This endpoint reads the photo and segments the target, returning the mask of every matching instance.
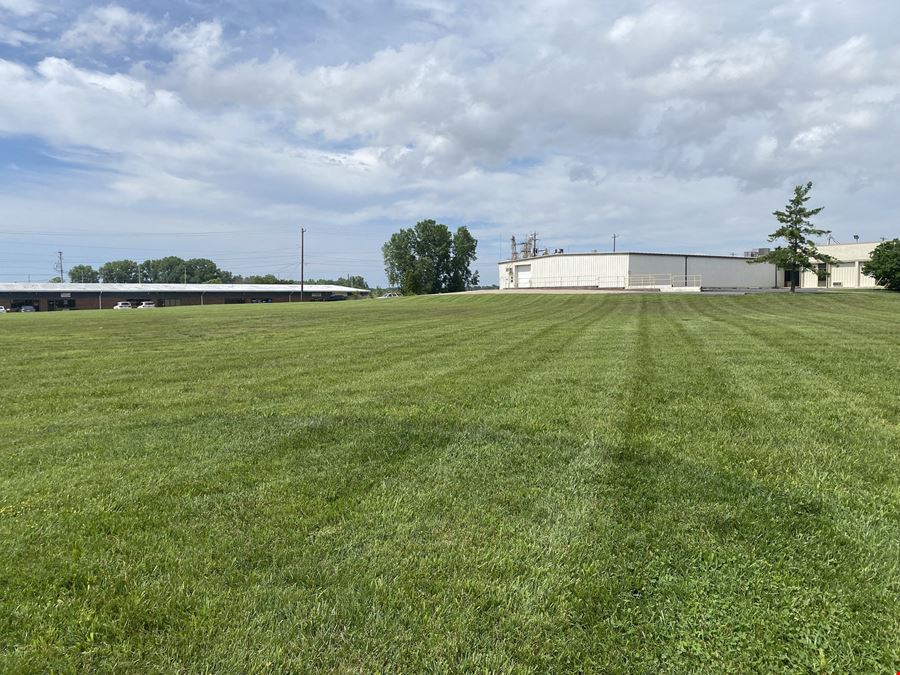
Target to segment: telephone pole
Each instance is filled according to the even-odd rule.
[[[63,258],[63,254],[60,250],[58,253],[58,262],[56,266],[59,272],[60,282],[64,282],[64,271]]]
[[[613,243],[613,252],[616,252],[616,239],[621,235],[615,234],[612,235]]]
[[[305,253],[304,250],[305,228],[301,228],[301,237],[300,260],[301,291],[300,292],[300,301],[303,302],[304,298],[304,288],[305,284],[304,277]]]

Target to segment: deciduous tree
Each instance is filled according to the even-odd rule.
[[[99,281],[100,276],[99,272],[89,265],[80,264],[74,266],[69,269],[68,274],[69,278],[72,283],[95,283]]]
[[[900,239],[894,239],[880,243],[874,250],[869,261],[865,262],[862,267],[863,273],[874,277],[879,285],[893,291],[900,291]]]
[[[168,256],[158,259],[152,259],[144,261],[141,266],[141,276],[143,281],[150,283],[181,283],[185,281],[187,269],[185,260],[177,256]]]
[[[218,281],[220,283],[231,283],[233,280],[233,275],[229,272],[219,269],[213,260],[197,258],[185,261],[185,265],[187,269],[187,277],[189,283],[206,283]]]
[[[125,259],[125,260],[110,261],[101,266],[99,270],[99,274],[104,283],[136,283],[138,280],[138,263],[132,260]]]
[[[463,225],[453,235],[447,226],[432,220],[425,220],[417,223],[414,228],[402,229],[393,235],[383,247],[386,274],[390,283],[399,287],[404,294],[427,294],[460,291],[478,282],[478,274],[469,268],[475,259],[477,242]]]

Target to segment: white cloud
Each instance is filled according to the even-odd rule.
[[[762,164],[768,163],[774,159],[779,148],[779,143],[778,139],[770,135],[766,135],[756,141],[754,148],[753,155],[757,163]]]
[[[98,49],[108,52],[119,51],[130,45],[143,42],[149,38],[158,26],[144,14],[132,12],[122,6],[109,5],[101,7],[92,7],[85,11],[77,20],[60,38],[60,44],[66,49]]]
[[[645,87],[656,96],[671,96],[743,91],[764,86],[780,74],[788,64],[790,46],[787,41],[767,31],[749,38],[738,40],[714,49],[698,50],[690,54],[676,57],[666,69],[645,79]]]
[[[878,58],[869,38],[864,35],[856,35],[826,54],[820,63],[819,70],[823,77],[829,80],[837,79],[849,82],[860,82],[871,78],[878,67]]]
[[[791,0],[791,1],[777,6],[770,10],[769,15],[776,19],[787,18],[791,20],[798,26],[804,27],[812,23],[815,16],[816,8],[816,4],[810,0]]]
[[[653,5],[640,14],[631,14],[618,18],[607,33],[607,39],[620,51],[631,66],[642,68],[658,63],[659,59],[684,46],[695,44],[705,27],[703,18],[693,11],[679,4],[667,2]]]
[[[179,57],[179,64],[182,68],[187,65],[194,66],[210,67],[219,62],[227,54],[227,49],[223,42],[223,29],[221,23],[217,20],[202,22],[178,27],[166,34],[161,41],[161,45],[177,53]]]
[[[790,143],[790,148],[794,151],[811,155],[817,155],[821,154],[828,144],[831,143],[840,128],[838,124],[831,124],[827,125],[818,125],[802,131],[793,138]]]
[[[38,42],[37,38],[28,33],[0,24],[0,44],[6,44],[15,47],[32,44]]]
[[[0,60],[0,134],[39,138],[60,162],[80,168],[57,180],[76,208],[95,214],[106,209],[127,225],[153,213],[182,227],[207,227],[219,221],[263,228],[293,227],[299,219],[326,232],[336,247],[343,235],[375,252],[389,229],[426,217],[477,224],[482,238],[537,228],[551,245],[592,249],[612,230],[625,234],[633,246],[698,250],[744,249],[758,242],[760,217],[766,218],[793,181],[810,180],[829,186],[829,200],[847,199],[850,189],[877,190],[884,206],[894,197],[882,187],[898,180],[892,149],[900,139],[900,88],[892,77],[900,63],[889,39],[874,25],[827,23],[836,5],[829,1],[804,20],[799,2],[777,17],[705,1],[652,3],[612,14],[606,3],[538,0],[527,7],[483,4],[477,11],[449,0],[408,0],[383,9],[410,17],[409,39],[378,42],[362,55],[317,59],[316,40],[325,40],[313,25],[302,37],[263,25],[231,33],[241,22],[225,16],[177,25],[118,6],[87,9],[59,38],[67,59],[44,41],[27,46],[42,55]],[[331,5],[326,19],[349,31],[356,4]],[[488,261],[494,256],[491,245],[481,251]]]
[[[23,16],[36,13],[40,7],[38,0],[0,0],[0,10],[4,10],[15,15]]]

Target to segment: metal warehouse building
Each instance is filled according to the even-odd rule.
[[[748,264],[753,256],[724,256],[693,254],[627,252],[615,253],[548,253],[516,257],[499,263],[500,289],[553,288],[655,289],[663,291],[696,290],[703,288],[773,288],[789,285],[790,275],[770,263]],[[840,264],[820,266],[820,273],[805,272],[799,280],[801,287],[840,287],[844,288],[875,287],[875,280],[861,273],[861,266],[877,244],[862,244],[821,246],[818,250],[841,260]]]
[[[126,284],[104,283],[0,283],[0,305],[15,311],[28,304],[40,311],[87,309],[111,309],[117,302],[128,301],[135,305],[145,301],[152,301],[159,307],[190,305],[295,302],[301,301],[301,285],[233,284]],[[302,301],[321,301],[333,295],[356,297],[368,295],[368,290],[335,285],[318,285],[306,284],[304,289]]]

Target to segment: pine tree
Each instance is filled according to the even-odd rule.
[[[808,209],[805,204],[810,199],[809,193],[813,185],[811,181],[804,185],[799,185],[794,188],[794,196],[788,203],[784,211],[779,210],[772,213],[782,225],[767,238],[770,243],[783,238],[787,246],[779,246],[772,251],[754,258],[750,263],[771,263],[791,274],[790,291],[795,292],[798,272],[802,270],[817,271],[817,262],[834,264],[840,261],[831,256],[819,252],[811,236],[819,237],[830,234],[830,230],[816,229],[810,219],[822,211],[824,207]]]

